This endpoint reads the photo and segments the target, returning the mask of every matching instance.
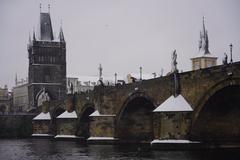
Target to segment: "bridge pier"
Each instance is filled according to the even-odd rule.
[[[49,102],[44,102],[42,106],[42,112],[40,114],[33,118],[32,123],[33,128],[33,132],[32,137],[53,137],[53,136],[50,132],[50,128],[51,118],[49,110]]]
[[[54,138],[62,139],[77,138],[81,138],[77,136],[76,137],[77,125],[77,118],[78,118],[75,110],[74,109],[73,96],[71,95],[69,95],[66,100],[65,103],[66,107],[66,111],[62,113],[62,114],[57,117],[57,121],[56,125],[57,129],[57,134]]]
[[[90,128],[90,137],[86,140],[88,140],[88,143],[102,143],[106,144],[115,143],[119,140],[115,136],[115,116],[117,116],[113,114],[113,115],[100,114],[98,110],[97,110],[90,115],[91,119]]]

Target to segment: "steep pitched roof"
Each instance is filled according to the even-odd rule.
[[[53,33],[51,21],[50,14],[48,13],[40,13],[40,30],[39,35],[40,33],[39,37],[41,41],[42,40],[50,41],[54,39],[53,37]]]
[[[181,94],[175,97],[173,96],[170,97],[155,109],[153,112],[186,112],[193,111],[192,107],[189,104]]]
[[[49,112],[45,113],[41,112],[40,114],[33,118],[33,120],[51,120],[51,117]]]
[[[72,112],[65,111],[65,112],[58,116],[57,118],[77,118],[77,116],[76,111],[72,111]]]

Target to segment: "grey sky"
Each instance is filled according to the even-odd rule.
[[[51,3],[51,16],[54,32],[58,35],[61,18],[63,22],[63,29],[67,46],[67,75],[98,75],[97,67],[99,63],[102,63],[104,75],[112,75],[116,72],[121,75],[139,72],[139,66],[143,66],[143,73],[160,73],[162,67],[165,73],[170,71],[171,52],[176,48],[178,56],[178,69],[186,71],[191,69],[191,63],[190,58],[197,54],[198,50],[199,31],[202,27],[202,16],[206,16],[206,25],[209,35],[209,51],[219,57],[218,64],[221,63],[224,51],[229,53],[229,44],[233,42],[233,55],[234,61],[240,61],[240,1],[238,0],[177,0],[69,0],[58,0],[52,1],[42,0],[0,0],[0,20],[1,24],[0,31],[0,86],[7,84],[12,87],[14,84],[15,73],[17,73],[19,78],[23,78],[27,77],[28,67],[27,44],[29,31],[37,27],[39,16],[39,4],[42,3],[42,12],[47,11],[47,4]]]

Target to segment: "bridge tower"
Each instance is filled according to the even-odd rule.
[[[43,95],[48,95],[49,100],[58,100],[63,99],[66,95],[66,45],[62,28],[61,26],[58,38],[54,37],[50,15],[50,6],[48,6],[49,10],[48,13],[41,12],[41,5],[40,7],[40,21],[36,35],[34,30],[32,38],[33,39],[29,38],[28,49],[29,65],[28,72],[29,82],[28,91],[30,110],[35,109],[40,106],[42,101]]]
[[[210,53],[209,50],[209,46],[208,33],[205,27],[204,16],[203,19],[203,26],[202,31],[200,31],[199,49],[199,51],[197,55],[193,58],[191,58],[192,62],[192,69],[194,70],[206,68],[214,66],[218,65],[217,64],[217,57]]]

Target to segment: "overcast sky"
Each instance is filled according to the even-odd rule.
[[[155,72],[160,74],[162,67],[165,74],[170,71],[171,63],[171,54],[174,49],[177,49],[178,59],[177,58],[179,70],[187,71],[191,69],[191,63],[190,58],[198,53],[199,32],[202,28],[202,17],[205,16],[205,22],[209,37],[209,51],[219,57],[218,64],[221,64],[224,51],[229,53],[229,44],[233,42],[233,61],[240,61],[240,0],[171,0],[64,0],[0,0],[0,87],[6,84],[11,87],[14,85],[15,74],[17,73],[19,79],[27,77],[28,71],[28,58],[27,47],[29,31],[32,33],[33,27],[36,28],[39,21],[39,4],[42,3],[42,12],[48,12],[47,4],[51,4],[51,17],[54,31],[58,36],[60,24],[62,19],[63,27],[67,48],[67,75],[97,75],[99,62],[103,67],[103,75],[110,76],[116,72],[120,75],[125,75],[129,73],[138,73],[141,65],[143,68],[143,73],[151,73]]]

